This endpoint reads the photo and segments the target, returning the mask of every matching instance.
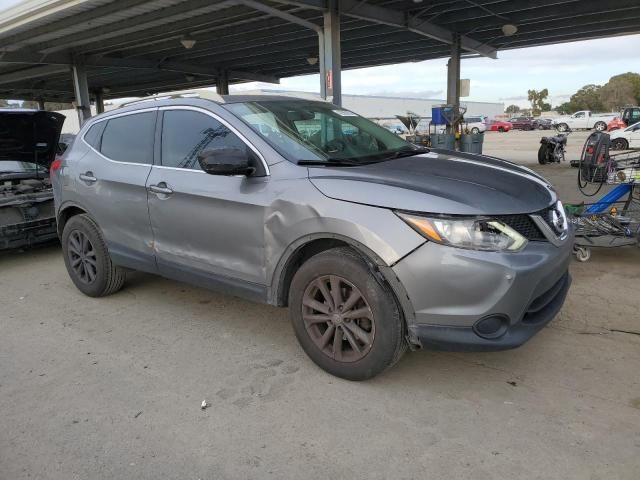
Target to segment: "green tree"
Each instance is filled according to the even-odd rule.
[[[546,102],[542,104],[542,109],[541,107],[542,112],[548,112],[552,110],[552,106],[550,103],[546,103]]]
[[[528,101],[530,102],[533,115],[539,115],[543,108],[544,102],[549,94],[548,89],[544,89],[539,91],[535,90],[528,90]]]
[[[565,102],[561,104],[555,109],[560,113],[563,114],[570,114],[575,112],[574,108],[570,102]]]
[[[603,106],[609,110],[616,110],[628,105],[638,104],[640,101],[640,75],[632,72],[618,75],[611,77],[607,83],[602,88],[600,92],[600,96]]]
[[[572,113],[581,110],[591,110],[595,112],[605,110],[601,100],[600,94],[602,87],[594,84],[590,84],[584,86],[573,95],[570,97],[569,106],[567,109],[567,113]]]
[[[506,107],[505,112],[509,114],[514,114],[519,112],[520,111],[520,107],[517,105],[513,104]]]

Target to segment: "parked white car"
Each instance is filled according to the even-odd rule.
[[[487,117],[483,116],[470,116],[465,118],[464,125],[470,133],[475,134],[484,133],[487,128]]]
[[[564,132],[570,129],[594,129],[598,131],[607,131],[607,123],[616,117],[616,113],[595,114],[590,111],[586,110],[584,111],[579,111],[570,116],[562,116],[554,119],[553,124],[559,132]]]
[[[617,150],[623,150],[631,148],[640,148],[640,121],[626,128],[613,131],[610,134],[611,144],[611,148]]]

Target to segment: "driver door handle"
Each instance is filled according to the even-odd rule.
[[[90,170],[82,174],[79,175],[79,179],[85,182],[90,183],[94,183],[98,180],[97,179]]]
[[[154,193],[160,194],[169,195],[173,193],[173,190],[167,186],[168,185],[164,182],[159,182],[161,183],[151,185],[149,186],[149,190]]]

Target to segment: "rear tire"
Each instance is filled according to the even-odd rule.
[[[498,132],[503,133],[505,132],[505,129],[503,127],[499,127],[498,130]]]
[[[303,264],[296,273],[292,281],[289,293],[289,303],[290,315],[295,334],[304,350],[314,363],[332,375],[349,380],[359,381],[374,377],[397,362],[406,350],[404,322],[394,297],[390,290],[379,281],[363,259],[353,249],[342,247],[328,250],[315,255]]]
[[[471,129],[471,133],[474,134],[479,134],[480,132],[478,127],[474,127]]]
[[[568,129],[568,125],[565,123],[561,123],[557,125],[557,131],[562,132],[566,132]]]
[[[97,225],[87,214],[73,216],[65,225],[61,240],[65,264],[72,281],[81,292],[91,297],[102,297],[116,292],[122,288],[125,280],[125,271],[121,268],[113,265],[101,233]]]
[[[607,127],[606,123],[601,121],[599,121],[594,124],[594,129],[599,132],[603,132],[606,131]]]
[[[614,150],[624,150],[628,149],[628,143],[626,139],[622,138],[618,138],[611,141],[611,148]]]

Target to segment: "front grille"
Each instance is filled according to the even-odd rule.
[[[517,215],[510,215],[496,216],[495,218],[512,228],[529,240],[536,241],[544,241],[546,238],[528,214],[519,214]]]

